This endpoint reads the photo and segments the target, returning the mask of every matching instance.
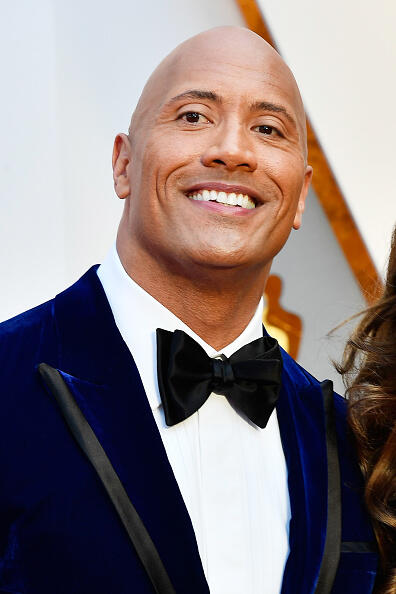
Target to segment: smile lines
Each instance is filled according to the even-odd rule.
[[[253,209],[256,207],[255,202],[251,199],[249,195],[245,194],[237,194],[233,192],[229,193],[223,191],[209,190],[205,189],[199,191],[192,194],[188,194],[188,197],[194,200],[201,201],[214,201],[226,205],[233,206],[237,206],[248,209]]]

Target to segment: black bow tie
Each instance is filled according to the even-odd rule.
[[[180,329],[173,332],[157,329],[157,360],[158,382],[167,425],[172,426],[189,417],[203,405],[212,392],[226,396],[231,405],[244,414],[259,427],[264,428],[275,406],[279,392],[281,379],[282,361],[279,345],[274,338],[267,336],[258,339],[241,348],[230,357],[210,358],[199,344]]]

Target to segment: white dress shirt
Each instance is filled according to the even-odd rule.
[[[276,411],[271,416],[266,428],[261,429],[241,417],[229,404],[225,397],[212,393],[204,405],[191,417],[172,427],[166,425],[158,387],[156,367],[156,327],[171,331],[182,330],[194,338],[211,358],[219,354],[207,344],[179,319],[132,280],[123,268],[114,246],[98,270],[98,276],[103,286],[119,330],[135,361],[173,472],[192,522],[204,571],[212,594],[280,594],[283,572],[289,549],[288,539],[290,510],[287,482],[287,470],[281,443]],[[228,357],[244,345],[262,336],[262,315],[263,305],[261,301],[256,312],[248,325],[239,337],[220,351]]]

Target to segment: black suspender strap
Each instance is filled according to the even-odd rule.
[[[328,490],[327,523],[326,537],[323,556],[316,587],[315,594],[328,594],[331,592],[338,566],[340,557],[341,543],[341,498],[340,475],[337,440],[335,420],[333,385],[331,381],[325,380],[321,385],[324,406],[325,418],[328,476]]]
[[[64,419],[75,439],[95,469],[114,506],[119,517],[146,571],[157,594],[176,594],[169,577],[152,540],[135,508],[129,498],[109,459],[60,374],[56,369],[42,362],[37,368],[41,377],[58,403]],[[133,591],[133,584],[130,585]]]

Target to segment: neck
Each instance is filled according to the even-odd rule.
[[[131,251],[121,242],[117,240],[117,250],[123,266],[129,276],[147,292],[181,320],[208,344],[218,351],[235,340],[243,331],[253,317],[264,290],[265,284],[269,273],[270,265],[252,270],[228,269],[202,269],[202,267],[190,267],[188,273],[169,263],[162,263],[144,253],[137,254],[135,249]]]

